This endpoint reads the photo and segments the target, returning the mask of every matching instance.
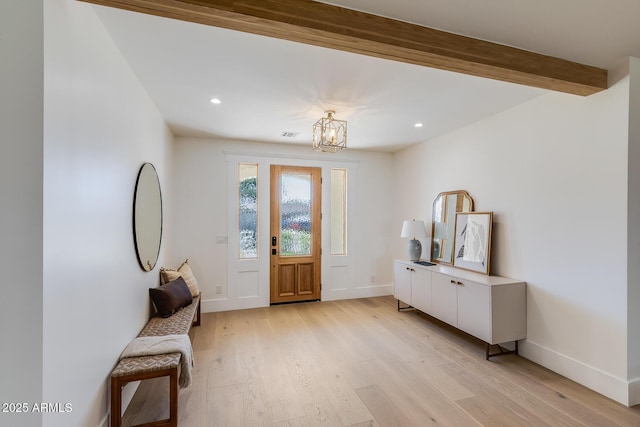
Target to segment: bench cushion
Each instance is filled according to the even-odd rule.
[[[181,359],[181,353],[167,353],[169,354],[164,354],[149,356],[145,356],[124,358],[120,360],[110,375],[113,377],[119,377],[144,373],[178,367]]]
[[[200,294],[193,299],[191,304],[181,309],[168,318],[153,316],[138,336],[156,336],[171,335],[188,334],[198,307],[200,299]]]

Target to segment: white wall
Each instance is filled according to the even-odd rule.
[[[640,265],[638,261],[640,257],[640,193],[638,189],[640,185],[640,58],[630,58],[630,94],[629,103],[630,107],[629,122],[629,154],[628,167],[629,173],[628,228],[628,301],[627,305],[628,325],[627,335],[628,343],[628,360],[629,366],[628,377],[631,382],[630,393],[630,401],[640,403]]]
[[[29,403],[42,401],[42,185],[42,155],[43,57],[42,0],[25,0],[20,2],[0,1],[0,107],[0,128],[2,132],[2,152],[0,160],[0,267],[3,272],[2,295],[0,302],[0,403],[21,402]],[[41,414],[13,414],[0,412],[0,425],[29,426],[41,425]]]
[[[172,137],[161,116],[102,26],[91,5],[71,0],[47,0],[44,4],[45,75],[44,84],[44,324],[43,402],[72,403],[72,413],[44,414],[45,426],[101,426],[107,419],[109,397],[108,377],[121,352],[129,341],[137,335],[148,319],[149,311],[148,288],[158,285],[158,267],[146,274],[138,265],[134,247],[132,228],[133,193],[138,171],[143,162],[153,162],[158,172],[163,192],[165,212],[169,217],[171,202],[167,184],[172,180],[170,164]],[[159,266],[163,263],[165,250],[171,243],[167,237],[169,228],[166,220]]]
[[[392,222],[393,207],[388,202],[394,192],[391,181],[393,162],[392,154],[363,152],[349,150],[339,153],[315,153],[308,147],[205,139],[179,138],[175,145],[175,198],[176,204],[173,243],[169,266],[177,266],[185,257],[189,259],[203,294],[203,311],[225,310],[248,306],[239,303],[237,295],[227,287],[238,283],[229,267],[228,243],[216,243],[216,236],[233,238],[229,217],[234,208],[228,204],[230,176],[237,177],[237,173],[228,172],[228,156],[261,163],[259,173],[268,173],[268,164],[273,163],[340,167],[341,161],[355,166],[348,179],[353,193],[349,200],[349,208],[355,219],[349,223],[350,231],[348,270],[343,276],[332,275],[323,267],[323,299],[348,298],[391,293],[391,256],[388,250],[391,240],[390,228],[399,234],[400,230]],[[268,219],[260,221],[259,233],[264,233],[260,253],[268,255]],[[268,209],[268,175],[264,175],[258,191],[267,191],[258,207]],[[325,222],[330,216],[327,211],[323,221],[324,233],[329,234]],[[263,293],[268,280],[261,280],[258,286]],[[257,297],[251,306],[264,305]],[[222,294],[216,294],[217,285],[222,286]],[[257,275],[264,274],[266,262]],[[326,253],[329,246],[325,243]]]
[[[431,204],[440,191],[466,189],[475,200],[475,211],[493,211],[495,221],[492,260],[492,274],[522,279],[528,283],[528,337],[521,347],[522,355],[626,404],[627,394],[627,260],[626,256],[628,101],[629,81],[627,77],[606,91],[586,98],[556,93],[548,94],[472,125],[396,154],[396,188],[405,190],[396,192],[396,223],[407,217],[431,219]],[[404,184],[412,180],[424,186],[420,192]],[[398,243],[394,249],[397,256],[404,256],[403,247]]]

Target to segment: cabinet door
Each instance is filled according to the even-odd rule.
[[[431,310],[431,272],[418,268],[414,268],[411,277],[411,305],[421,311],[427,313]]]
[[[491,287],[470,281],[457,279],[458,285],[457,289],[458,303],[458,328],[486,342],[492,343],[491,312]]]
[[[407,304],[411,304],[411,271],[410,267],[405,264],[398,262],[394,262],[394,297],[399,300]]]
[[[458,307],[457,302],[457,283],[456,278],[433,272],[431,284],[432,285],[431,294],[431,309],[429,314],[441,320],[454,326],[457,326]]]

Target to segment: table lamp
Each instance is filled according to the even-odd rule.
[[[419,261],[421,256],[422,248],[420,241],[416,238],[427,238],[426,228],[424,222],[421,220],[404,220],[400,238],[411,238],[408,244],[407,250],[409,259],[412,261]]]

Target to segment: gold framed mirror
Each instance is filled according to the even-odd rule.
[[[158,259],[162,235],[162,199],[159,179],[155,167],[150,163],[144,163],[141,168],[138,175],[135,189],[134,200],[133,225],[134,225],[134,240],[139,263],[141,267],[144,271],[151,271],[154,267]]]
[[[431,236],[430,261],[435,263],[453,265],[453,260],[455,233],[455,225],[456,213],[461,212],[472,212],[474,207],[472,198],[465,190],[458,190],[439,193],[433,203],[431,232]]]

